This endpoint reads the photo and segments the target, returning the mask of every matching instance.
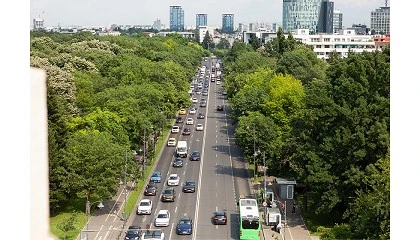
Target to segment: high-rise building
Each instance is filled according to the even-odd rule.
[[[153,29],[155,29],[159,31],[161,30],[161,21],[158,17],[158,19],[154,21],[153,25]]]
[[[239,23],[238,28],[238,32],[242,32],[241,33],[244,31],[246,31],[245,27],[246,25],[242,23]]]
[[[170,6],[170,31],[175,31],[179,32],[184,31],[184,11],[181,6]]]
[[[234,31],[234,14],[222,14],[222,32],[225,33],[233,33]]]
[[[334,6],[334,2],[330,2],[329,0],[322,0],[319,14],[317,32],[320,33],[333,33],[333,26]]]
[[[279,27],[281,26],[277,23],[274,23],[273,22],[272,27],[273,32],[277,32]]]
[[[35,30],[44,29],[44,19],[36,18],[34,19],[33,20],[33,29]]]
[[[376,32],[374,33],[379,34],[390,34],[390,7],[385,6],[387,7],[381,7],[371,12],[371,30]]]
[[[338,33],[339,31],[343,29],[342,23],[343,19],[343,14],[338,10],[334,10],[333,17],[333,31],[334,33]]]
[[[199,30],[199,26],[207,26],[207,14],[196,14],[196,30]]]
[[[321,3],[322,0],[283,0],[283,20],[282,18],[283,31],[287,33],[287,32],[292,31],[296,29],[308,29],[312,32],[316,32],[316,31]]]

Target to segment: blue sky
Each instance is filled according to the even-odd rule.
[[[237,26],[239,22],[247,23],[252,22],[282,22],[282,0],[117,0],[70,0],[30,0],[30,19],[40,16],[45,19],[45,26],[56,26],[59,24],[62,26],[77,25],[88,26],[109,26],[114,23],[119,24],[139,25],[152,24],[155,19],[160,18],[163,24],[169,25],[169,5],[179,5],[183,7],[185,14],[185,25],[195,25],[195,14],[200,13],[208,13],[208,24],[214,26],[221,26],[221,15],[224,13],[233,13],[235,16],[235,25]],[[370,26],[370,12],[375,9],[384,5],[385,0],[334,0],[335,8],[340,10],[343,14],[343,26],[350,27],[352,23],[361,23]]]

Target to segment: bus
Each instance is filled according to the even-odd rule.
[[[261,223],[258,206],[256,199],[244,198],[240,198],[238,203],[239,207],[239,231],[241,240],[260,240]]]

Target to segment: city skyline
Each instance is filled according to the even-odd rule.
[[[123,25],[152,25],[157,18],[161,19],[161,23],[169,27],[169,7],[172,5],[179,5],[185,10],[185,27],[190,26],[195,26],[196,14],[201,13],[207,14],[209,26],[222,26],[222,14],[231,13],[235,15],[235,28],[241,23],[259,22],[278,23],[282,23],[282,0],[233,0],[229,1],[211,0],[162,0],[158,2],[151,0],[139,0],[141,1],[128,0],[115,5],[113,1],[107,0],[75,0],[71,1],[57,0],[30,0],[30,23],[32,26],[32,19],[41,16],[45,21],[45,26],[49,27],[58,25],[65,26],[77,25],[78,26],[111,26],[112,24]],[[343,26],[348,27],[355,23],[360,23],[370,26],[370,12],[380,7],[385,5],[385,0],[374,0],[370,1],[358,0],[334,0],[335,8],[339,10],[343,13]]]

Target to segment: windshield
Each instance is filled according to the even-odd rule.
[[[175,176],[171,176],[170,179],[172,180],[176,180],[178,178]]]
[[[245,229],[258,229],[259,227],[259,221],[257,220],[242,220],[242,228]]]
[[[158,218],[167,218],[167,214],[158,214]]]
[[[190,224],[190,221],[188,220],[180,220],[179,224]]]
[[[154,174],[151,176],[157,177],[161,175],[158,173],[152,173]]]
[[[186,182],[186,186],[194,186],[194,183],[192,182]]]
[[[172,191],[170,190],[166,190],[165,189],[164,194],[172,194]]]
[[[140,206],[148,206],[151,204],[148,202],[142,202],[141,201]]]

